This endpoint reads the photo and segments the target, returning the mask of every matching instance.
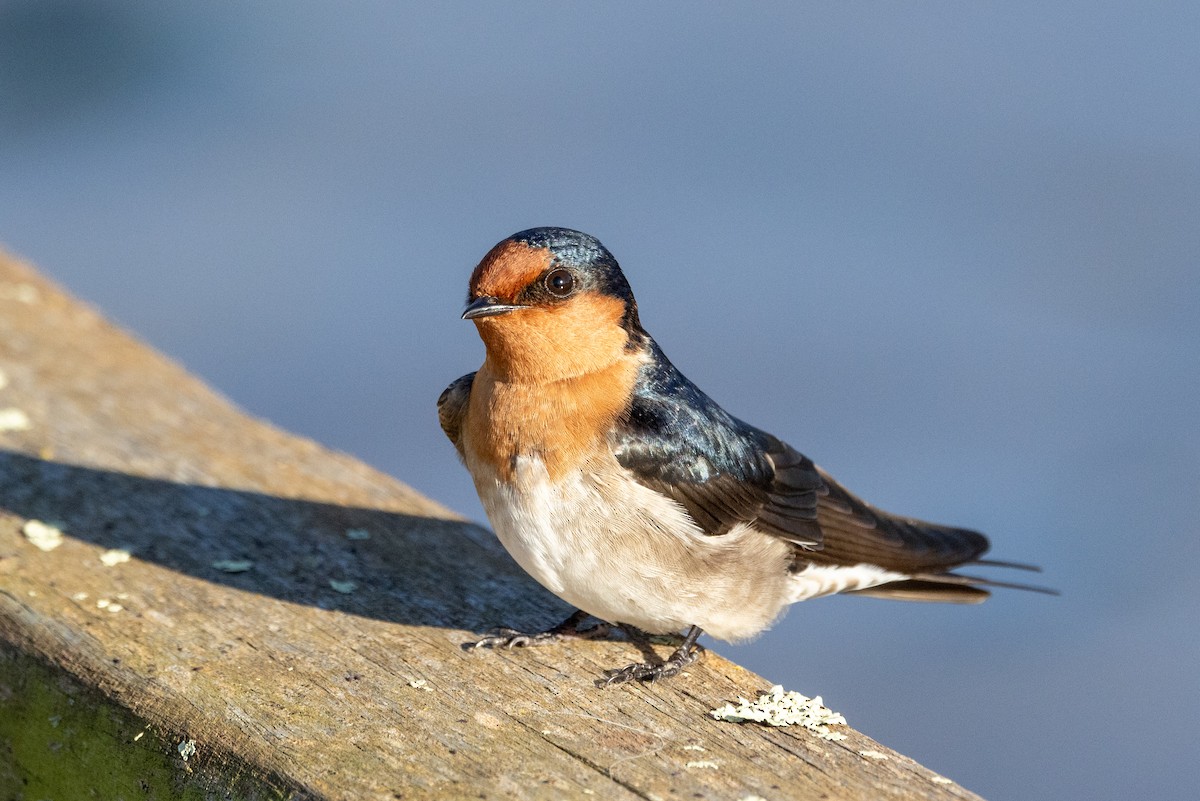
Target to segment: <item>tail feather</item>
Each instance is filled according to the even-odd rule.
[[[965,564],[993,567],[1007,568],[1039,573],[1043,570],[1040,566],[1027,563],[992,559],[975,559]]]
[[[987,587],[1011,589],[1034,592],[1049,595],[1061,595],[1058,590],[1038,585],[996,580],[984,577],[953,573],[948,573],[935,576],[921,576],[915,577],[924,580],[931,580],[958,586],[969,586],[978,588]]]
[[[951,572],[941,573],[917,573],[905,579],[847,593],[897,600],[954,603],[980,603],[990,596],[989,588],[1013,589],[1057,596],[1060,592],[1052,588],[1029,584],[992,579],[985,577]],[[1030,565],[989,560],[976,560],[967,564],[1003,567],[1040,572],[1040,568]]]
[[[920,578],[897,581],[860,590],[851,591],[844,593],[890,600],[964,604],[980,604],[990,596],[987,590],[972,586]]]

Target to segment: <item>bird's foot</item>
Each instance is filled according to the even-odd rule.
[[[633,681],[655,681],[675,676],[700,659],[705,651],[695,643],[701,631],[698,627],[692,627],[677,650],[667,660],[654,663],[649,662],[632,664],[622,668],[605,671],[605,678],[596,680],[595,685],[601,688]]]
[[[610,630],[609,624],[602,622],[588,628],[580,628],[580,624],[589,616],[586,612],[578,611],[561,623],[548,630],[536,633],[528,633],[505,627],[500,627],[493,629],[481,639],[465,646],[471,650],[482,648],[506,648],[529,647],[553,644],[570,639],[596,639],[606,637]]]
[[[655,664],[647,663],[634,663],[623,668],[604,671],[605,678],[596,680],[596,687],[605,687],[632,681],[655,681],[676,676],[687,667],[700,659],[704,649],[697,648],[686,654],[678,650],[666,661]]]

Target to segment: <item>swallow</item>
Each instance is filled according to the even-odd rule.
[[[981,559],[990,542],[979,532],[890,514],[864,502],[787,443],[727,413],[678,370],[642,326],[633,292],[615,258],[596,238],[578,231],[544,226],[515,233],[492,248],[472,272],[464,318],[474,323],[487,351],[481,368],[454,381],[438,399],[439,421],[469,472],[499,542],[529,575],[578,611],[554,628],[534,635],[500,628],[474,646],[534,645],[569,637],[600,636],[613,624],[640,635],[687,633],[672,657],[607,671],[599,685],[677,675],[703,652],[696,644],[702,631],[724,641],[746,641],[768,628],[795,602],[842,592],[905,600],[977,603],[989,597],[988,586],[1038,588],[956,573],[958,567],[981,564],[1037,570],[1030,565]],[[589,616],[602,622],[589,630],[582,625]]]

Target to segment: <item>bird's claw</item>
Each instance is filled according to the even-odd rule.
[[[503,648],[507,649],[543,645],[559,640],[562,636],[549,631],[531,634],[504,627],[494,629],[470,646],[472,650],[483,648]]]
[[[506,627],[494,628],[479,640],[468,645],[471,651],[481,648],[502,648],[507,649],[548,645],[571,639],[597,639],[605,637],[610,633],[610,627],[607,623],[601,622],[588,628],[580,629],[578,625],[584,617],[577,613],[562,623],[546,631],[535,633],[528,633]]]
[[[515,647],[517,640],[525,636],[521,633],[510,629],[495,628],[476,641],[465,643],[463,647],[470,650],[476,650],[482,648]]]
[[[633,681],[651,682],[676,676],[686,668],[700,659],[704,651],[700,647],[688,652],[678,651],[665,661],[657,664],[645,663],[635,663],[622,668],[604,671],[605,678],[594,681],[597,687],[602,688]]]

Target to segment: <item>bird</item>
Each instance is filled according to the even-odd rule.
[[[642,325],[633,291],[615,257],[592,235],[566,228],[540,227],[517,232],[495,245],[471,272],[463,319],[473,321],[486,348],[483,366],[451,383],[438,399],[439,423],[469,471],[488,519],[504,548],[532,578],[578,611],[548,631],[531,633],[500,627],[470,647],[515,647],[605,635],[617,625],[642,646],[650,635],[685,635],[669,659],[648,658],[604,673],[600,686],[674,677],[699,658],[701,633],[729,642],[747,641],[770,627],[792,603],[842,592],[902,600],[976,603],[988,598],[990,586],[1045,589],[955,572],[968,564],[1038,570],[1032,565],[983,559],[990,542],[981,532],[890,514],[863,501],[786,442],[729,414],[676,368]]]

